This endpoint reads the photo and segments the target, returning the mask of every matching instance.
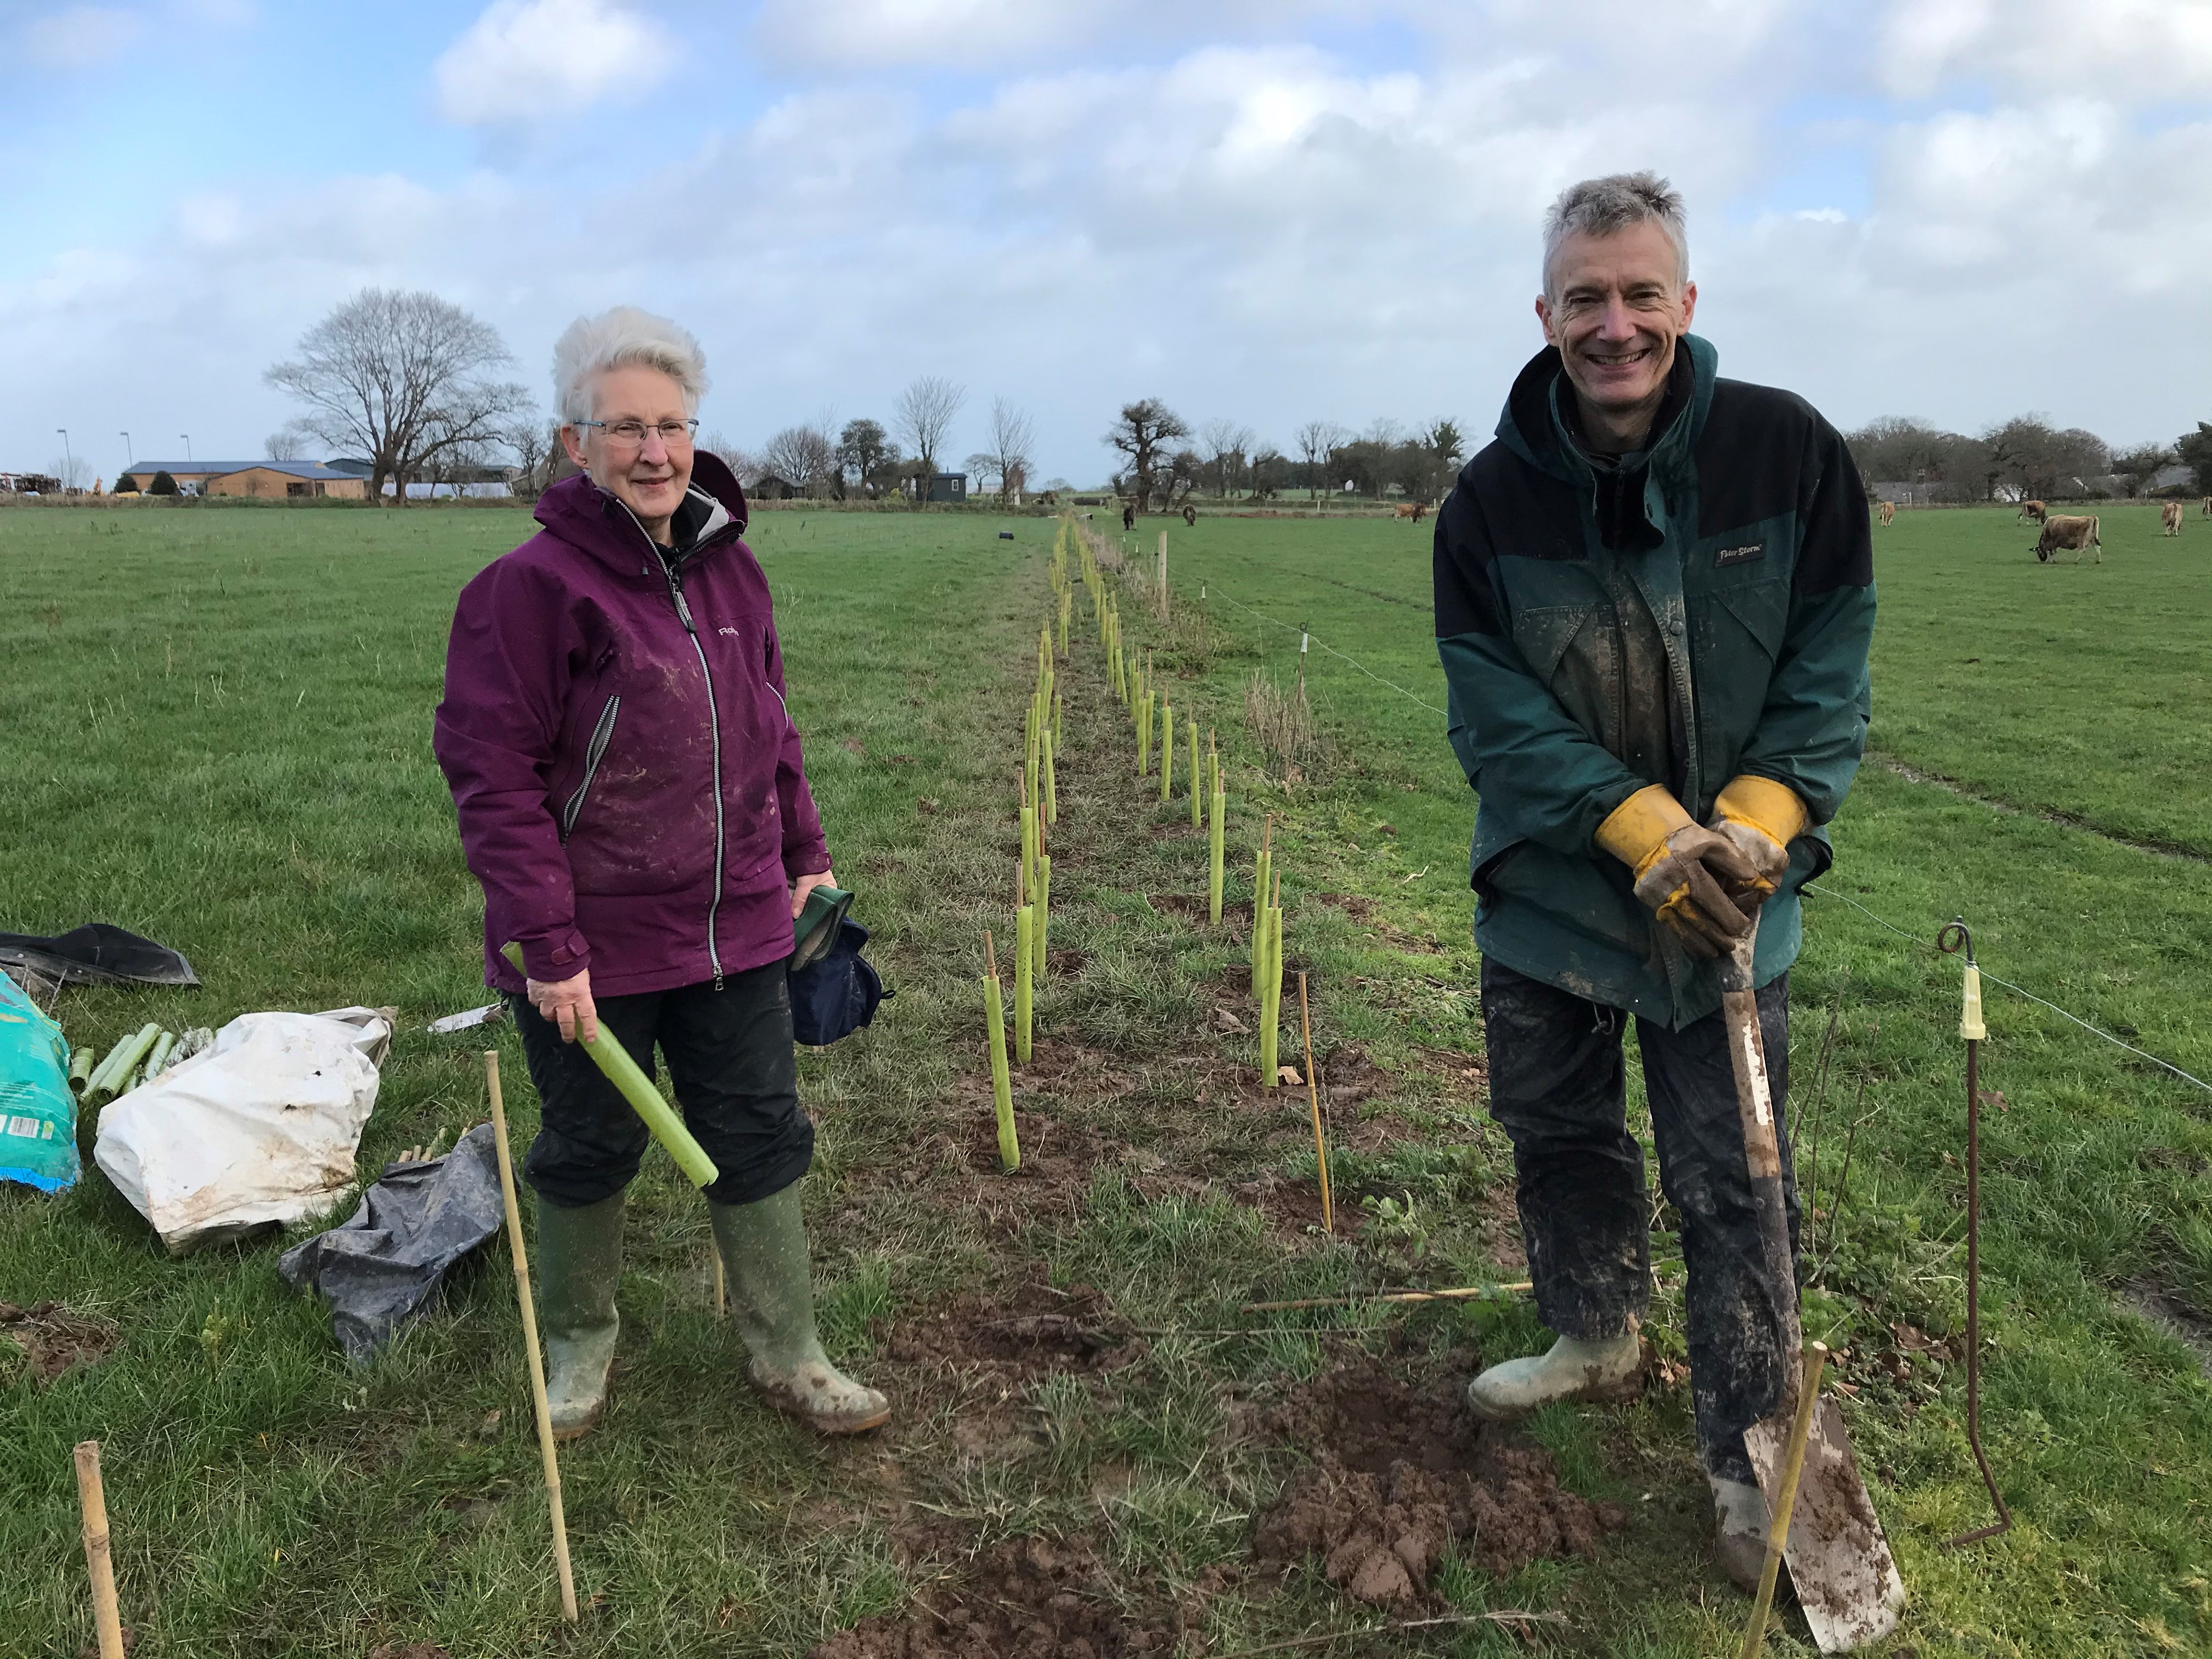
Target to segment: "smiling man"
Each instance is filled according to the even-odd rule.
[[[1757,926],[1754,983],[1778,1115],[1787,1088],[1788,969],[1801,944],[1798,889],[1832,860],[1825,833],[1857,768],[1869,708],[1868,654],[1875,611],[1866,493],[1837,431],[1795,394],[1717,377],[1715,348],[1688,331],[1695,311],[1680,198],[1662,179],[1638,173],[1576,184],[1551,210],[1537,312],[1547,343],[1516,379],[1493,441],[1468,464],[1439,514],[1435,544],[1436,633],[1450,695],[1450,738],[1480,800],[1471,864],[1492,1112],[1515,1146],[1518,1206],[1540,1315],[1558,1339],[1547,1352],[1490,1367],[1469,1388],[1477,1414],[1508,1420],[1553,1401],[1633,1392],[1650,1285],[1644,1152],[1626,1127],[1622,1027],[1634,1017],[1662,1188],[1677,1212],[1688,1280],[1687,1338],[1699,1454],[1717,1503],[1718,1564],[1747,1590],[1756,1584],[1765,1516],[1741,1431],[1777,1407],[1793,1357],[1780,1352],[1780,1310],[1796,1287],[1773,1281],[1760,1249],[1713,961]]]

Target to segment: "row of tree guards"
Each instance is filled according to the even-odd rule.
[[[1058,815],[1054,760],[1064,735],[1064,701],[1056,684],[1060,663],[1070,659],[1070,623],[1078,576],[1090,599],[1108,685],[1130,714],[1139,783],[1156,778],[1158,801],[1174,799],[1177,730],[1176,711],[1152,653],[1125,645],[1120,603],[1097,556],[1097,543],[1071,517],[1062,516],[1048,567],[1054,597],[1053,619],[1040,629],[1035,681],[1024,720],[1023,763],[1017,771],[1020,844],[1015,881],[1015,981],[1010,1064],[1005,1001],[992,931],[985,930],[983,994],[1000,1157],[1006,1171],[1019,1169],[1020,1152],[1012,1097],[1012,1068],[1031,1062],[1037,984],[1047,971],[1052,861],[1046,847]],[[1250,985],[1259,1006],[1258,1076],[1264,1090],[1301,1080],[1297,1070],[1279,1064],[1284,981],[1282,908],[1270,817],[1264,824],[1254,874]],[[1208,728],[1201,766],[1199,719],[1188,708],[1182,716],[1191,827],[1207,833],[1209,925],[1220,927],[1224,910],[1226,795],[1216,734]],[[1333,1208],[1326,1140],[1313,1066],[1305,975],[1298,975],[1301,1027],[1325,1231],[1333,1231]],[[1162,532],[1151,603],[1163,618],[1169,613],[1166,533]]]

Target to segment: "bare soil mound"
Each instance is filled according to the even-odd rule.
[[[76,1365],[97,1364],[121,1344],[120,1328],[107,1320],[76,1314],[58,1302],[42,1301],[27,1309],[0,1301],[0,1381],[20,1367],[35,1383],[48,1384]],[[9,1344],[23,1356],[18,1362],[7,1352]]]
[[[1396,1609],[1426,1603],[1435,1569],[1453,1552],[1494,1577],[1504,1577],[1535,1559],[1568,1555],[1595,1556],[1606,1534],[1627,1525],[1627,1512],[1617,1504],[1592,1503],[1560,1488],[1550,1457],[1540,1449],[1505,1443],[1468,1413],[1460,1396],[1468,1370],[1459,1365],[1418,1389],[1364,1358],[1334,1370],[1260,1416],[1257,1427],[1316,1455],[1316,1462],[1296,1475],[1254,1527],[1253,1553],[1261,1563],[1287,1567],[1317,1556],[1329,1582],[1358,1600]]]
[[[815,1646],[807,1659],[1012,1659],[1013,1656],[1057,1656],[1060,1659],[1103,1659],[1170,1652],[1176,1641],[1173,1611],[1132,1610],[1121,1603],[1096,1559],[1085,1547],[1028,1538],[1010,1540],[987,1550],[955,1588],[924,1596],[902,1613],[874,1617]]]
[[[1022,1380],[1059,1372],[1099,1376],[1121,1368],[1146,1352],[1146,1344],[1097,1291],[1083,1285],[1064,1291],[1037,1284],[1002,1297],[963,1296],[940,1311],[904,1322],[895,1330],[885,1348],[889,1358],[902,1363],[985,1370],[1006,1377]]]

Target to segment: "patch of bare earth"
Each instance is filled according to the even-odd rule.
[[[1314,1455],[1255,1525],[1251,1549],[1257,1562],[1285,1570],[1316,1557],[1328,1582],[1358,1601],[1401,1611],[1433,1604],[1432,1575],[1451,1553],[1501,1579],[1540,1558],[1596,1555],[1607,1534],[1627,1526],[1628,1513],[1618,1504],[1592,1503],[1560,1488],[1549,1455],[1488,1430],[1467,1411],[1462,1394],[1472,1368],[1455,1364],[1419,1385],[1408,1382],[1376,1358],[1364,1357],[1339,1366],[1256,1417],[1252,1427]]]
[[[948,1586],[926,1592],[902,1611],[873,1617],[815,1646],[807,1659],[1012,1659],[1012,1656],[1056,1656],[1060,1659],[1117,1659],[1121,1656],[1169,1653],[1175,1647],[1182,1621],[1171,1606],[1131,1604],[1116,1591],[1090,1546],[1082,1540],[1051,1541],[1032,1537],[1004,1541],[986,1550]]]
[[[120,1328],[105,1319],[78,1314],[55,1301],[42,1301],[27,1309],[0,1301],[0,1344],[10,1344],[21,1353],[21,1368],[36,1384],[49,1384],[73,1367],[97,1364],[122,1343]],[[0,1376],[15,1369],[0,1348]]]
[[[1061,1290],[1039,1282],[1024,1285],[1000,1295],[963,1295],[942,1310],[901,1322],[895,1328],[884,1352],[897,1363],[952,1370],[970,1369],[987,1371],[1009,1380],[1024,1381],[1057,1372],[1093,1376],[1110,1373],[1143,1356],[1146,1344],[1098,1291],[1085,1285]]]

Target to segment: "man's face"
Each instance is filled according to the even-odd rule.
[[[685,496],[693,469],[693,447],[688,433],[678,442],[665,441],[659,428],[665,424],[683,424],[690,415],[681,386],[672,377],[654,368],[631,365],[600,373],[594,385],[594,417],[599,426],[563,426],[561,435],[571,458],[604,489],[618,498],[648,527],[665,524]],[[610,429],[632,422],[644,428],[641,439],[633,441]]]
[[[1696,300],[1695,284],[1680,281],[1680,261],[1674,244],[1662,226],[1647,221],[1609,235],[1570,235],[1559,246],[1547,275],[1547,293],[1534,302],[1547,341],[1559,349],[1568,378],[1587,402],[1606,411],[1626,414],[1661,402],[1679,337],[1690,327]]]

